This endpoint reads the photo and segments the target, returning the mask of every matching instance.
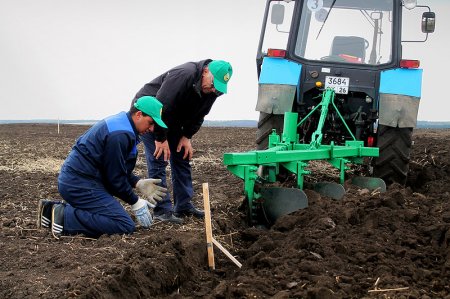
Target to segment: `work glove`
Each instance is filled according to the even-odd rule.
[[[139,197],[137,202],[131,206],[131,208],[135,215],[138,222],[141,226],[145,228],[149,228],[153,222],[152,216],[149,210],[149,208],[153,208],[155,207],[151,203],[144,199],[140,198]]]
[[[156,201],[154,200],[160,201],[165,197],[167,192],[167,188],[160,186],[156,185],[160,183],[161,183],[161,179],[140,179],[136,184],[136,186],[137,190],[143,194],[151,203],[155,205]]]

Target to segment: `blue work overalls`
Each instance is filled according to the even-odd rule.
[[[167,139],[171,153],[170,159],[171,173],[171,180],[172,182],[174,203],[172,208],[169,191],[163,200],[158,202],[154,210],[155,215],[166,213],[171,211],[178,212],[189,209],[193,207],[191,200],[193,196],[193,192],[191,167],[188,159],[183,159],[184,149],[179,152],[176,151],[181,136],[168,132]],[[165,162],[162,154],[159,159],[154,158],[155,146],[155,137],[153,133],[148,133],[141,136],[143,142],[145,147],[145,154],[147,162],[148,174],[149,177],[162,180],[161,185],[167,188],[166,173],[166,169],[168,162]]]
[[[137,159],[137,133],[129,113],[122,112],[97,123],[93,127],[80,137],[62,166],[58,180],[58,189],[64,200],[68,203],[64,211],[64,217],[63,234],[82,234],[93,237],[97,237],[103,234],[127,234],[135,231],[135,224],[121,204],[114,196],[118,197],[130,204],[134,204],[138,199],[132,190],[139,178],[132,174]]]

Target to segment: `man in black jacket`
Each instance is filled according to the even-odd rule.
[[[193,149],[190,141],[193,135],[198,132],[206,116],[209,112],[217,97],[227,92],[227,84],[232,75],[232,67],[227,61],[206,59],[198,62],[189,62],[173,68],[146,84],[135,96],[133,103],[142,96],[154,96],[163,103],[162,119],[169,129],[156,126],[153,132],[143,135],[141,139],[144,143],[149,177],[162,180],[162,186],[167,187],[166,176],[166,166],[170,160],[174,202],[173,207],[168,193],[166,197],[158,203],[154,210],[156,219],[177,223],[182,223],[181,217],[193,215],[198,218],[204,218],[204,212],[196,208],[191,202],[193,195],[190,161],[193,155]]]

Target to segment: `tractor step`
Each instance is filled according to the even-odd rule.
[[[261,194],[263,199],[264,199],[262,207],[265,218],[272,224],[280,217],[301,209],[308,207],[308,199],[306,194],[301,189],[293,188],[272,187],[270,188],[265,188],[261,189]]]

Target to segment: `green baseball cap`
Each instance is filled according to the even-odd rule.
[[[134,103],[134,107],[139,110],[153,118],[154,121],[160,126],[164,128],[167,128],[166,124],[162,121],[161,117],[163,104],[156,98],[151,96],[142,96]]]
[[[214,81],[213,83],[216,90],[223,93],[227,93],[227,84],[232,75],[233,72],[231,64],[225,61],[221,60],[213,60],[213,61],[209,63],[208,67],[210,71],[214,77]]]

